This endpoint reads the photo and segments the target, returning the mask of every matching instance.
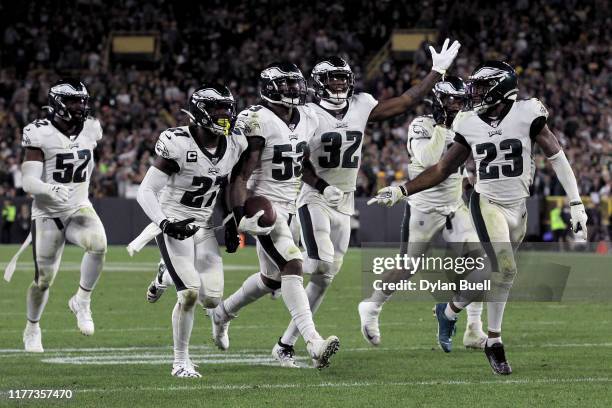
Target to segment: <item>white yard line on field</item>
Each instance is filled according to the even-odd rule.
[[[158,263],[148,262],[106,262],[103,268],[103,272],[146,272],[146,271],[154,273],[158,267]],[[256,265],[247,265],[227,264],[222,268],[226,271],[234,271],[257,270],[260,268]],[[59,271],[80,271],[81,263],[71,262],[65,262],[60,265]],[[22,270],[29,271],[34,271],[34,262],[24,262],[22,263],[18,263],[16,271]],[[4,270],[7,264],[3,262],[0,265],[0,270]]]
[[[486,380],[478,381],[470,380],[456,381],[444,379],[438,379],[423,381],[389,382],[328,382],[312,384],[298,384],[294,383],[280,384],[249,384],[197,385],[174,386],[128,387],[75,389],[73,393],[114,393],[124,391],[132,392],[137,391],[158,391],[162,392],[173,391],[186,391],[209,390],[225,391],[248,390],[290,389],[311,388],[349,388],[394,386],[392,387],[456,385],[462,386],[485,385],[514,385],[592,383],[612,383],[612,378],[579,377],[581,378],[553,378],[498,380]]]

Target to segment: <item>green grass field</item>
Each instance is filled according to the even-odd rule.
[[[437,348],[435,340],[436,323],[431,313],[432,303],[399,301],[386,304],[381,321],[383,343],[379,348],[371,349],[361,337],[356,307],[362,296],[359,251],[350,251],[315,320],[322,335],[337,334],[342,345],[330,368],[319,372],[313,369],[286,370],[272,365],[269,352],[288,322],[289,316],[282,301],[266,297],[243,310],[230,327],[231,348],[222,353],[212,346],[209,320],[199,308],[191,341],[191,354],[203,375],[202,379],[178,379],[170,376],[172,354],[170,314],[175,298],[174,291],[168,291],[157,304],[147,304],[144,292],[154,273],[159,253],[151,246],[131,260],[121,246],[109,249],[106,268],[91,301],[97,331],[93,337],[81,336],[66,303],[77,287],[81,250],[67,246],[57,280],[51,290],[50,300],[42,320],[44,355],[33,355],[22,352],[22,331],[25,324],[25,291],[33,276],[31,252],[25,253],[11,284],[0,281],[0,406],[37,406],[68,405],[81,407],[100,406],[242,406],[257,407],[280,406],[420,406],[558,407],[563,406],[612,407],[612,303],[511,303],[507,308],[503,337],[515,374],[504,378],[493,375],[482,353],[459,348],[464,324],[462,319],[453,353],[445,354]],[[226,257],[226,294],[233,292],[247,276],[257,270],[256,257],[252,247]],[[10,400],[10,389],[69,389],[74,392],[72,400]],[[5,264],[16,250],[15,246],[0,247],[0,263]],[[299,341],[297,351],[303,363],[307,363],[304,343]]]

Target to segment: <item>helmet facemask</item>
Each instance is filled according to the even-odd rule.
[[[197,126],[208,130],[214,134],[220,136],[229,136],[236,116],[235,102],[229,90],[225,89],[217,89],[210,87],[200,89],[194,92],[190,99],[189,110],[182,110],[189,116],[192,123]],[[219,91],[226,93],[222,95]]]
[[[292,75],[273,79],[271,80],[267,86],[272,88],[269,96],[263,96],[264,99],[273,104],[279,104],[288,107],[293,107],[303,105],[306,103],[307,89],[306,82],[304,78],[297,75]]]
[[[334,104],[341,104],[347,100],[352,96],[354,88],[354,76],[352,72],[344,70],[339,70],[335,71],[330,71],[322,73],[313,73],[312,77],[318,89],[317,96],[321,99]]]

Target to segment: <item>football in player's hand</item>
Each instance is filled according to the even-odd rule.
[[[266,198],[262,196],[250,196],[245,202],[244,207],[245,215],[250,218],[255,215],[258,211],[262,210],[264,211],[263,215],[259,218],[258,225],[261,227],[268,227],[274,225],[276,218],[276,213],[274,208],[271,202]]]

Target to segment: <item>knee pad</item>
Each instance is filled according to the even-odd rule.
[[[93,254],[97,254],[102,255],[106,254],[107,250],[107,240],[105,234],[96,233],[92,233],[89,240],[87,241],[85,249],[87,253]]]
[[[198,299],[199,290],[194,288],[187,288],[177,293],[178,298],[180,303],[185,307],[189,308],[195,305]]]
[[[343,258],[336,258],[332,263],[320,260],[316,262],[318,262],[317,268],[316,272],[312,274],[311,281],[324,289],[329,286],[340,269],[343,263]]]
[[[40,290],[44,291],[48,289],[53,283],[59,266],[59,262],[55,263],[51,261],[46,262],[45,258],[37,261],[38,273],[36,284]]]
[[[202,306],[206,309],[211,309],[216,307],[221,303],[222,299],[221,297],[203,296],[200,300],[202,304]]]

